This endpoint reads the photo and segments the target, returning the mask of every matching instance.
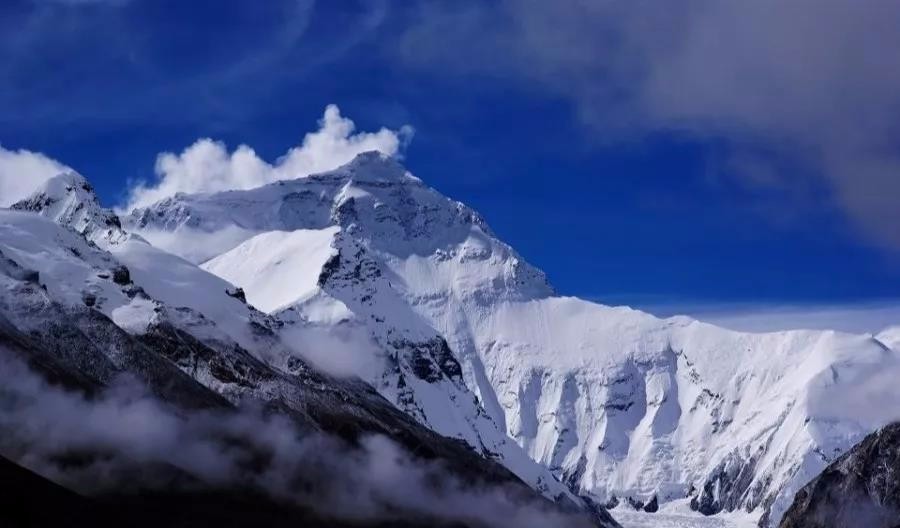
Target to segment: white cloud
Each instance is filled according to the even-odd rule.
[[[191,193],[253,188],[279,180],[292,179],[333,169],[350,161],[358,154],[368,151],[379,151],[390,156],[397,155],[412,135],[412,128],[406,126],[397,131],[383,128],[375,132],[355,132],[355,123],[341,114],[337,105],[328,105],[316,131],[306,134],[301,144],[291,149],[273,164],[264,161],[248,146],[242,145],[230,153],[224,143],[206,138],[199,140],[179,154],[161,153],[156,162],[157,183],[149,184],[140,183],[131,189],[127,209],[146,206],[180,192]]]
[[[672,303],[647,301],[636,303],[639,308],[661,317],[676,315],[688,315],[697,319],[733,330],[751,332],[769,332],[798,329],[835,330],[847,332],[876,334],[888,327],[900,324],[900,300],[891,301],[839,304],[764,304],[697,302]]]
[[[896,146],[900,119],[900,54],[889,52],[900,47],[900,3],[888,1],[860,2],[853,0],[767,0],[724,2],[711,0],[552,2],[501,0],[497,2],[427,3],[401,38],[396,50],[405,63],[443,73],[477,73],[517,79],[570,99],[583,119],[604,140],[627,139],[662,130],[723,139],[740,154],[762,147],[773,154],[761,162],[783,157],[799,164],[812,175],[812,182],[829,190],[836,205],[875,243],[900,251],[900,207],[900,155]],[[796,170],[758,165],[753,177],[765,174],[787,193],[798,193],[810,183]]]
[[[26,198],[39,186],[47,180],[60,173],[71,169],[44,155],[26,150],[7,150],[0,146],[0,207],[7,207],[22,199]]]
[[[307,427],[301,430],[287,415],[263,412],[261,402],[248,398],[238,409],[180,411],[157,399],[137,380],[123,375],[91,398],[50,385],[0,346],[0,397],[4,405],[0,418],[0,451],[11,460],[84,495],[161,490],[171,493],[207,489],[252,491],[317,512],[323,516],[362,525],[394,525],[398,520],[436,517],[448,525],[472,525],[494,528],[509,526],[533,528],[549,526],[578,528],[592,525],[584,516],[567,514],[513,482],[499,483],[460,478],[439,461],[423,461],[386,437],[360,435],[357,446]],[[81,464],[66,463],[72,453],[103,456],[84,456]],[[176,470],[182,478],[171,478],[168,469]],[[139,471],[148,468],[168,468],[158,471]]]

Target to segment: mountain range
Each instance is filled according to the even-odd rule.
[[[378,518],[455,521],[458,508],[446,507],[479,488],[485,512],[535,511],[579,525],[587,515],[598,526],[616,526],[604,509],[624,502],[650,511],[669,501],[686,500],[703,515],[742,509],[759,515],[761,526],[777,526],[800,490],[870,433],[900,418],[895,380],[900,378],[900,326],[875,336],[826,331],[736,332],[681,316],[663,319],[625,307],[612,307],[558,294],[546,277],[494,233],[480,214],[432,189],[391,158],[371,151],[332,171],[248,190],[173,196],[146,208],[115,212],[102,207],[87,180],[75,173],[60,174],[10,210],[0,211],[0,330],[6,351],[50,381],[87,396],[58,396],[79,410],[94,398],[119,411],[133,407],[135,396],[120,397],[123,373],[148,390],[161,421],[197,423],[250,423],[238,435],[256,451],[274,448],[246,431],[271,427],[271,415],[282,416],[333,451],[355,453],[363,470],[386,451],[401,461],[390,473],[408,486],[447,473],[451,481],[425,500],[407,503],[404,493],[366,490]],[[57,442],[42,441],[37,433],[4,443],[0,453],[60,483],[76,489],[87,479],[62,468]],[[174,458],[128,452],[128,457],[163,465],[165,477],[220,483],[217,477]],[[269,492],[266,467],[226,480]],[[198,433],[222,443],[220,426]],[[284,455],[298,469],[302,457],[292,452]],[[476,522],[505,524],[486,514]],[[446,506],[423,510],[423,501]],[[354,470],[336,461],[325,465]]]

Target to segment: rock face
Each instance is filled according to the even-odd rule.
[[[895,423],[873,433],[829,466],[818,476],[798,492],[780,524],[780,528],[895,528],[900,526],[900,423]]]
[[[371,152],[334,171],[245,191],[176,196],[132,213],[123,220],[127,228],[178,251],[178,240],[192,242],[185,256],[204,261],[203,267],[245,291],[248,301],[282,323],[282,336],[301,328],[329,329],[371,344],[381,362],[364,377],[387,399],[428,428],[464,441],[484,455],[497,459],[539,490],[554,485],[547,475],[530,469],[505,440],[506,436],[577,494],[603,505],[614,497],[645,504],[689,497],[703,513],[740,509],[766,513],[775,525],[796,491],[870,431],[898,418],[897,406],[865,407],[871,411],[860,417],[850,402],[872,396],[858,387],[882,387],[885,377],[900,377],[900,353],[875,337],[816,331],[798,331],[758,334],[734,332],[682,317],[661,319],[627,308],[605,306],[556,294],[545,275],[495,236],[479,213],[434,191],[394,161]],[[294,261],[273,247],[306,247],[304,258]],[[889,391],[876,395],[898,402],[900,395]]]

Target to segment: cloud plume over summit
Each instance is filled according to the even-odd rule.
[[[180,192],[192,193],[254,188],[275,181],[296,178],[333,169],[350,161],[358,154],[368,151],[378,151],[389,156],[397,155],[412,137],[413,129],[405,125],[398,130],[383,128],[375,132],[357,132],[354,121],[341,115],[339,108],[332,103],[326,107],[318,129],[305,135],[300,145],[293,147],[273,164],[261,159],[251,147],[242,144],[230,153],[224,143],[207,138],[200,139],[179,154],[166,152],[157,157],[155,169],[157,180],[151,183],[141,182],[130,189],[127,209],[146,206]]]
[[[8,150],[0,146],[0,207],[7,207],[20,200],[27,197],[35,188],[54,176],[69,169],[64,165],[48,157],[43,154],[22,149],[18,150]]]

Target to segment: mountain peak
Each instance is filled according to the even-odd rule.
[[[57,223],[69,227],[91,239],[106,238],[110,240],[119,238],[124,235],[119,218],[111,211],[102,207],[92,185],[81,175],[73,171],[66,171],[49,179],[29,197],[12,205],[11,209],[33,212],[53,220]]]
[[[93,187],[83,176],[76,172],[70,170],[58,174],[48,180],[32,194],[32,197],[39,195],[58,200],[73,194],[89,201],[97,201],[96,195]]]
[[[346,174],[353,180],[357,182],[378,183],[409,181],[420,181],[410,173],[395,157],[386,155],[378,151],[367,151],[357,155],[353,160],[330,173]]]

